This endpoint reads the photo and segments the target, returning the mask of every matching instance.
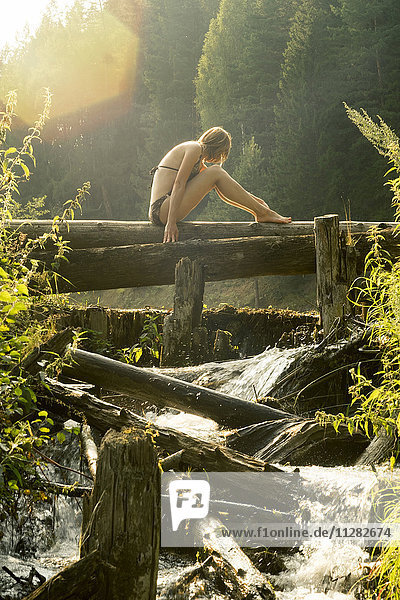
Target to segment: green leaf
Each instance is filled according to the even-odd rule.
[[[25,175],[27,179],[29,179],[30,173],[30,171],[28,167],[22,162],[21,161],[20,165],[23,170]]]
[[[4,290],[0,292],[0,302],[5,302],[10,303],[13,301],[13,297],[8,291]]]
[[[7,149],[4,154],[5,157],[9,155],[9,154],[16,153],[17,153],[17,148],[13,147],[11,147]]]
[[[60,431],[61,432],[57,432],[56,436],[58,441],[62,444],[65,441],[66,437],[64,433]]]
[[[18,283],[17,288],[18,293],[22,295],[27,296],[29,295],[29,292],[27,286],[24,284],[19,284]]]

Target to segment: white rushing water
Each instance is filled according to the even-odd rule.
[[[317,544],[305,543],[298,551],[287,553],[284,557],[286,569],[278,575],[268,576],[276,588],[278,600],[351,600],[356,597],[350,587],[360,576],[369,556],[367,552],[355,544],[343,543],[339,548],[326,541]],[[209,364],[184,369],[168,370],[169,374],[237,396],[251,400],[256,394],[260,397],[266,394],[281,373],[304,349],[286,350],[273,348],[253,358]],[[0,546],[0,550],[9,554],[0,556],[0,567],[5,563],[15,574],[26,576],[31,565],[47,578],[69,561],[76,557],[78,550],[80,501],[59,499],[55,511],[48,505],[46,514],[36,516],[33,520],[33,526],[38,528],[37,535],[44,538],[50,527],[54,542],[53,546],[40,548],[39,558],[20,558],[8,534]],[[345,507],[352,511],[355,522],[362,512],[368,510],[367,499],[377,477],[370,469],[363,467],[300,467],[300,472],[304,480],[323,489],[327,503],[304,503],[304,507],[315,521],[322,520],[327,511],[340,511]],[[175,411],[164,410],[156,414],[151,412],[146,415],[160,425],[165,425],[205,439],[218,439],[220,435],[216,425],[213,421]],[[160,562],[159,585],[163,585],[178,575],[191,562],[189,558],[162,555]],[[72,440],[63,449],[63,462],[77,464],[77,443]],[[7,576],[3,573],[0,577],[0,597],[13,598],[10,580],[6,589]],[[196,598],[224,598],[224,596],[200,596]]]

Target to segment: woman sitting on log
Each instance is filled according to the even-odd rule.
[[[198,141],[189,141],[176,145],[164,156],[159,165],[152,169],[153,178],[149,214],[150,221],[154,224],[165,227],[163,242],[178,241],[178,232],[177,223],[186,217],[199,203],[207,193],[214,189],[222,199],[228,203],[250,212],[258,222],[290,223],[292,217],[284,217],[272,210],[264,201],[249,193],[224,170],[221,166],[228,156],[231,148],[231,135],[220,127],[213,127],[202,134]],[[213,163],[207,169],[205,163]]]

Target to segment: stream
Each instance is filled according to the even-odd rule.
[[[29,498],[23,498],[19,501],[14,519],[5,520],[0,513],[0,529],[4,533],[0,540],[0,566],[7,566],[16,576],[27,577],[32,567],[47,579],[78,556],[80,525],[81,500],[58,497],[31,508]],[[291,600],[356,599],[351,587],[363,573],[363,569],[370,559],[368,552],[356,544],[344,541],[339,547],[328,540],[306,543],[298,550],[286,549],[279,554],[285,569],[268,576],[276,590],[277,600]],[[305,347],[292,350],[273,348],[251,358],[179,369],[165,369],[161,371],[186,380],[250,400],[265,395],[281,373],[298,354],[305,351]],[[330,511],[340,510],[344,505],[353,512],[355,521],[365,515],[367,498],[377,479],[377,474],[369,467],[340,467],[300,466],[300,472],[305,481],[321,487],[324,491]],[[149,411],[145,415],[159,425],[166,425],[202,439],[222,439],[223,433],[213,421],[174,410]],[[161,550],[158,582],[160,590],[196,560],[194,551],[172,553]],[[53,448],[53,456],[61,462],[76,469],[81,469],[81,460],[77,436],[71,432],[62,446]],[[24,596],[20,587],[5,571],[0,569],[0,600],[16,600]],[[205,590],[194,580],[188,588],[190,593],[185,598],[228,600],[226,596],[216,590]],[[307,507],[313,520],[321,521],[325,508],[318,503]],[[46,474],[50,480],[61,481],[60,471],[49,465]],[[76,475],[66,473],[65,483],[74,483]],[[386,467],[379,467],[378,471],[384,474]]]

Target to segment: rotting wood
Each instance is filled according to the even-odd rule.
[[[138,244],[161,243],[163,238],[163,229],[144,221],[81,220],[73,220],[60,225],[60,232],[64,240],[69,240],[71,248],[83,248],[112,247]],[[285,235],[313,235],[313,221],[297,221],[290,224],[259,223],[251,221],[241,222],[202,222],[183,222],[178,224],[180,240],[197,239],[218,239],[242,237]],[[53,224],[53,220],[13,220],[6,225],[9,230],[16,231],[26,234],[28,239],[35,239],[39,236],[50,231]],[[365,232],[372,226],[380,227],[382,223],[375,222],[343,221],[339,223],[342,231],[350,230],[353,234]],[[395,222],[388,222],[386,226],[395,227]]]
[[[230,579],[233,584],[232,597],[245,600],[247,598],[253,600],[271,600],[275,598],[275,594],[271,585],[265,576],[257,569],[232,537],[218,535],[218,531],[225,528],[221,522],[212,515],[198,521],[195,525],[196,532],[203,540],[205,550],[213,554],[213,556],[223,562],[229,571]]]
[[[326,215],[314,219],[315,233],[316,259],[317,299],[324,335],[328,335],[336,318],[342,319],[346,313],[351,312],[350,304],[347,298],[347,292],[357,273],[355,246],[345,246],[345,236],[340,235],[338,215]]]
[[[175,279],[174,306],[172,314],[166,316],[163,327],[163,343],[161,361],[161,366],[179,366],[183,362],[190,365],[198,354],[193,334],[195,329],[200,327],[203,306],[204,284],[204,269],[198,260],[193,261],[184,256],[177,264],[175,268]]]
[[[60,292],[95,290],[173,284],[176,263],[185,256],[193,260],[198,259],[204,267],[205,281],[213,281],[271,275],[294,275],[315,273],[315,249],[314,236],[288,236],[277,235],[261,237],[178,241],[170,244],[140,244],[128,246],[72,250],[68,255],[68,262],[63,261],[58,272],[64,278],[58,280],[58,287]],[[356,241],[357,271],[361,273],[365,256],[372,246],[367,234],[359,233]],[[394,257],[399,256],[400,252],[391,230],[380,231],[382,238],[382,247]],[[31,256],[50,268],[53,261],[53,253],[44,251],[35,251]]]
[[[155,600],[157,589],[157,578],[161,520],[161,503],[160,474],[156,450],[150,439],[141,431],[129,429],[121,432],[109,430],[105,436],[100,447],[96,477],[92,494],[89,500],[88,512],[82,524],[81,547],[81,558],[98,548],[101,559],[108,565],[104,573],[106,594],[103,599],[110,598],[117,600]]]
[[[288,413],[259,404],[237,398],[196,385],[187,383],[151,370],[130,365],[96,354],[80,350],[76,350],[71,353],[71,365],[64,367],[63,374],[74,379],[85,381],[106,389],[131,395],[137,400],[147,401],[153,405],[175,408],[197,415],[207,417],[222,425],[229,427],[238,427],[257,422],[280,419],[290,416]]]
[[[49,390],[44,390],[38,401],[41,406],[46,406],[50,410],[59,414],[81,420],[86,419],[89,424],[101,433],[105,433],[110,427],[117,430],[127,427],[135,427],[149,433],[158,447],[171,453],[182,451],[182,466],[190,466],[193,470],[226,471],[279,471],[279,469],[268,464],[214,442],[201,440],[172,429],[156,425],[126,409],[105,402],[88,393],[70,389],[55,380],[46,380],[49,386]]]

